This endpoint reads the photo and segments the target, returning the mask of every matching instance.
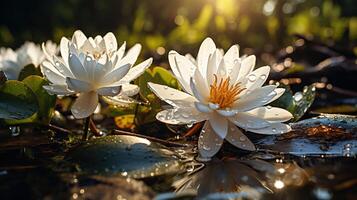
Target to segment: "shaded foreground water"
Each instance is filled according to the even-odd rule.
[[[258,150],[254,152],[240,151],[227,143],[215,158],[208,162],[201,163],[195,160],[194,141],[184,141],[187,146],[177,147],[168,147],[153,141],[133,136],[123,135],[111,135],[92,139],[78,146],[77,136],[52,133],[52,137],[48,137],[48,132],[36,130],[13,137],[8,133],[2,132],[0,146],[0,190],[2,198],[7,199],[152,199],[305,199],[355,199],[357,194],[356,189],[357,182],[356,141],[356,117],[337,115],[326,115],[320,117],[301,121],[292,125],[294,131],[282,136],[259,136],[252,134],[247,134],[257,144]],[[175,143],[182,144],[182,139],[176,139]]]

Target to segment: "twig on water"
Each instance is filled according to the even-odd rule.
[[[188,137],[193,135],[199,131],[199,130],[203,125],[203,123],[201,122],[199,123],[195,123],[197,124],[193,125],[193,127],[187,131],[184,135],[184,137]]]

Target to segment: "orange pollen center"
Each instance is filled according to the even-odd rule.
[[[211,103],[218,104],[220,108],[227,108],[232,106],[235,101],[239,99],[238,95],[244,90],[247,88],[241,88],[240,84],[242,84],[240,82],[233,85],[230,85],[230,77],[229,77],[225,79],[222,78],[218,81],[217,75],[214,75],[214,81],[213,83],[210,87],[210,95],[209,100]]]

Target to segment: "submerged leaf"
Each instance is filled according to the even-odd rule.
[[[113,136],[109,136],[93,139],[74,149],[69,155],[70,160],[78,164],[80,169],[85,173],[114,174],[120,174],[123,176],[138,178],[142,178],[177,172],[181,170],[181,165],[175,153],[161,145],[139,137],[120,135],[115,135]]]
[[[343,115],[325,114],[318,117],[304,120],[297,123],[290,124],[293,130],[291,132],[278,136],[268,136],[257,142],[261,149],[267,149],[297,155],[318,155],[345,156],[354,156],[357,152],[357,148],[354,147],[357,145],[357,117],[353,116]]]

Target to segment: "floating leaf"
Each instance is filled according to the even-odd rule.
[[[130,115],[124,115],[118,116],[114,118],[116,126],[120,129],[133,129],[135,127],[134,120],[134,115],[132,114],[128,114]]]
[[[18,80],[22,81],[23,80],[27,77],[33,75],[37,75],[42,77],[43,76],[40,70],[40,68],[36,67],[32,64],[30,64],[26,66],[20,71],[19,75]]]
[[[357,144],[357,117],[354,116],[326,114],[318,117],[304,120],[297,123],[292,123],[291,126],[293,130],[291,132],[278,136],[268,136],[258,141],[257,144],[261,149],[267,149],[297,155],[317,155],[346,156],[351,156],[356,154],[357,150],[355,147]]]
[[[9,80],[4,83],[0,88],[0,118],[5,119],[23,119],[28,117],[32,115],[37,112],[39,108],[37,100],[35,95],[30,88],[23,83],[18,81],[13,80]]]
[[[288,86],[285,86],[286,91],[285,92],[282,96],[271,104],[273,106],[280,107],[285,109],[292,113],[293,117],[292,121],[295,122],[301,118],[312,104],[314,100],[316,91],[316,90],[313,84],[309,86],[305,86],[302,92],[296,92],[294,95]]]
[[[38,112],[34,115],[29,118],[20,120],[6,120],[6,123],[12,125],[16,124],[31,123],[40,123],[45,124],[49,123],[50,120],[53,112],[56,100],[56,96],[54,95],[49,95],[46,90],[43,89],[43,85],[47,85],[49,83],[45,79],[39,76],[31,75],[26,78],[21,82],[25,84],[29,88],[30,88],[35,95],[39,106]]]
[[[78,164],[80,169],[85,173],[114,174],[120,174],[123,176],[138,178],[148,177],[177,172],[181,170],[180,163],[176,157],[174,152],[158,144],[142,138],[132,136],[118,135],[108,136],[90,140],[73,150],[69,155],[70,160]]]

